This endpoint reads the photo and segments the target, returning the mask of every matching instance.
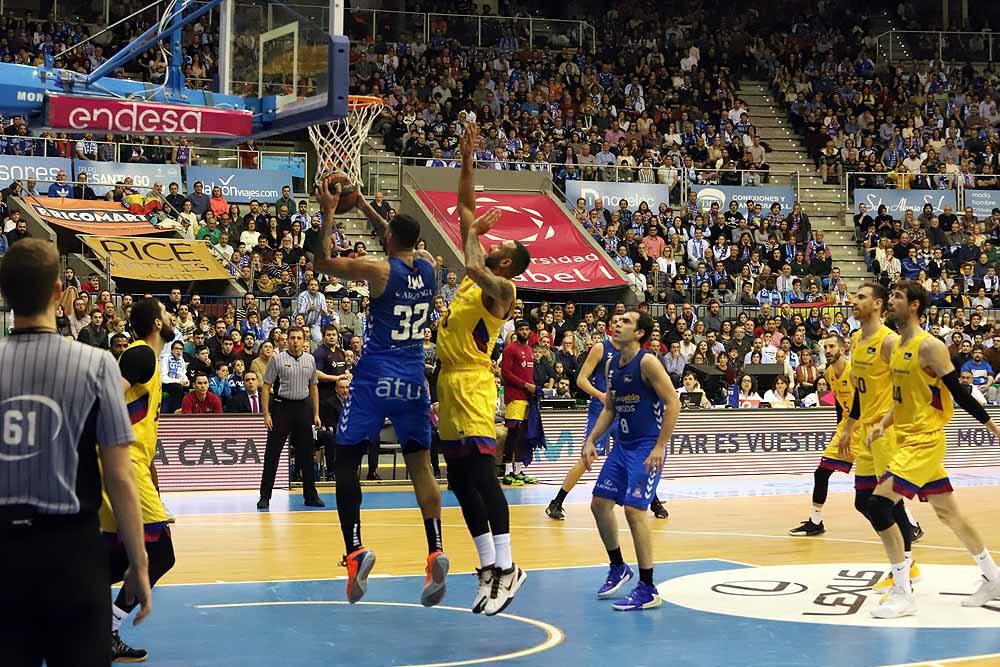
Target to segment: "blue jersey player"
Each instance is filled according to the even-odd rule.
[[[370,443],[377,443],[386,418],[392,421],[423,517],[429,552],[421,604],[432,607],[443,599],[449,563],[442,549],[440,518],[440,491],[432,472],[429,455],[431,443],[429,390],[424,374],[423,339],[436,290],[436,268],[432,257],[426,252],[413,250],[420,236],[420,223],[409,216],[398,215],[388,224],[359,196],[359,206],[382,238],[389,257],[387,261],[365,258],[332,257],[331,239],[341,186],[324,180],[316,193],[322,212],[322,253],[314,262],[315,271],[335,275],[348,280],[366,280],[370,288],[369,335],[354,374],[348,398],[343,407],[336,434],[336,502],[346,549],[345,563],[348,569],[347,598],[353,604],[363,597],[376,554],[363,546],[360,526],[361,490],[359,472],[362,456]]]
[[[591,397],[589,404],[585,437],[590,435],[603,409],[607,391],[606,372],[607,363],[618,349],[614,339],[609,339],[600,343],[594,344],[578,373],[577,386]],[[569,493],[579,481],[586,469],[585,461],[581,458],[567,472],[561,487],[546,509],[546,515],[553,520],[564,520],[566,514],[562,504]],[[603,456],[607,454],[610,439],[617,439],[617,423],[613,423],[607,431],[595,441],[597,454]],[[655,495],[649,507],[657,518],[665,518],[669,516],[666,509]],[[610,321],[610,327],[613,332],[621,314],[613,314]]]
[[[623,505],[638,559],[640,581],[629,595],[613,604],[615,610],[626,611],[648,609],[662,604],[653,580],[653,560],[652,538],[645,516],[661,474],[666,447],[676,424],[680,409],[678,396],[665,369],[656,356],[643,350],[642,345],[651,337],[653,322],[647,313],[629,312],[621,316],[615,327],[614,336],[618,349],[606,363],[608,392],[604,407],[584,446],[582,457],[588,470],[598,456],[596,442],[616,423],[618,428],[615,445],[605,461],[594,488],[591,506],[601,538],[610,557],[610,568],[605,584],[597,591],[600,599],[612,598],[623,585],[634,577],[632,569],[623,561],[614,506]]]

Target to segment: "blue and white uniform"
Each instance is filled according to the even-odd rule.
[[[596,365],[590,381],[595,388],[602,392],[607,392],[607,382],[606,371],[607,363],[616,352],[610,341],[605,341],[599,344],[603,350],[603,360]],[[593,430],[604,407],[603,402],[592,397],[589,403],[585,437],[588,437]],[[617,442],[618,428],[618,423],[616,419],[612,425],[595,443],[598,454],[602,456],[606,455],[608,450],[609,438],[614,438]]]
[[[377,442],[386,417],[391,420],[403,452],[407,453],[430,448],[431,439],[430,418],[430,395],[424,372],[423,333],[429,322],[436,285],[434,265],[422,258],[414,258],[412,268],[399,258],[391,257],[389,277],[383,294],[371,301],[369,315],[369,334],[351,384],[350,393],[341,413],[336,437],[337,445],[352,446],[366,441]]]
[[[654,497],[663,467],[650,473],[646,470],[644,462],[654,447],[660,432],[663,414],[663,404],[655,390],[642,379],[641,362],[646,353],[641,349],[632,360],[622,367],[620,351],[615,351],[607,365],[608,382],[615,402],[615,421],[618,429],[615,446],[605,461],[593,491],[593,495],[613,500],[620,505],[627,505],[646,510]]]

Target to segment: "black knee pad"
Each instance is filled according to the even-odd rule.
[[[814,504],[821,505],[825,504],[827,499],[829,484],[829,480],[834,471],[823,468],[817,468],[814,472],[814,484],[812,500]]]
[[[867,518],[869,517],[868,504],[869,499],[873,496],[873,490],[860,490],[856,489],[855,494],[854,506],[857,511]]]
[[[868,500],[867,506],[869,520],[876,531],[881,532],[895,525],[895,519],[893,515],[893,511],[895,503],[890,499],[876,495],[872,495]]]

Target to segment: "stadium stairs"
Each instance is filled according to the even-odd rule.
[[[781,172],[798,171],[800,175],[800,201],[804,211],[809,217],[813,230],[822,229],[830,245],[835,266],[840,268],[850,290],[854,291],[869,275],[860,249],[853,237],[853,219],[848,204],[844,185],[828,185],[817,175],[815,165],[808,155],[800,136],[793,129],[782,106],[774,100],[765,81],[744,80],[737,95],[745,101],[750,109],[751,120],[763,142],[771,148],[766,158],[772,170]]]

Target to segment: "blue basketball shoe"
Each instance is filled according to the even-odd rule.
[[[630,594],[626,598],[616,601],[613,605],[613,609],[620,611],[630,611],[650,609],[660,606],[662,601],[655,586],[651,586],[640,581]]]
[[[606,581],[599,590],[597,596],[600,599],[605,599],[613,597],[623,585],[633,578],[634,572],[627,564],[623,563],[622,565],[616,566],[612,565],[609,569]]]

